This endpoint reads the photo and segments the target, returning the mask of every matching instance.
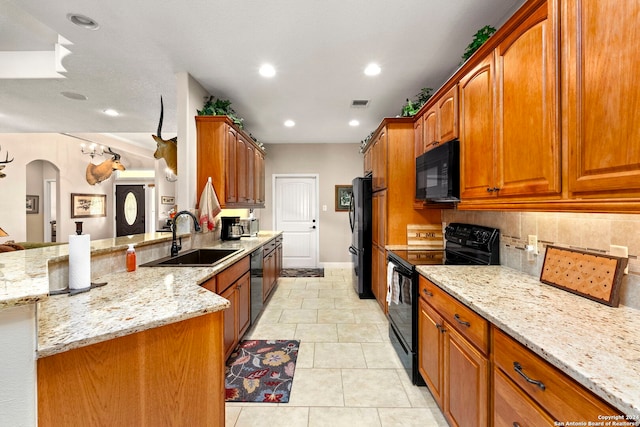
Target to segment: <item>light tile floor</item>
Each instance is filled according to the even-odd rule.
[[[388,322],[375,300],[360,300],[353,289],[351,281],[351,271],[347,269],[325,269],[325,278],[280,278],[273,295],[257,322],[246,334],[245,339],[299,339],[301,343],[289,402],[285,404],[259,403],[226,403],[226,426],[246,427],[272,426],[276,425],[321,427],[359,426],[404,427],[410,426],[433,427],[448,426],[426,387],[415,387],[411,382],[389,342],[388,333]]]

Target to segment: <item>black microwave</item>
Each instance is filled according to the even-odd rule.
[[[434,202],[459,202],[459,178],[460,174],[459,147],[459,141],[455,139],[442,144],[430,150],[416,158],[416,199]]]

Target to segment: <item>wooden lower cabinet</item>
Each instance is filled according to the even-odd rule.
[[[535,410],[545,412],[555,420],[563,422],[568,420],[577,422],[594,423],[601,422],[601,416],[619,415],[619,412],[552,365],[497,328],[493,326],[494,379],[498,374],[510,379],[510,384],[518,391],[525,394],[533,406],[526,411]],[[494,406],[494,417],[504,417],[505,408],[501,406]],[[504,391],[494,387],[494,400],[499,401],[498,393],[504,393]],[[528,424],[533,425],[545,425],[543,424]]]
[[[387,292],[387,276],[386,253],[385,249],[372,245],[372,292],[380,307],[385,315],[387,312],[386,296]]]
[[[488,358],[481,353],[445,322],[444,343],[444,415],[452,426],[483,426],[488,425],[488,387],[489,363]]]
[[[420,299],[419,304],[418,329],[420,347],[419,356],[419,371],[425,381],[435,400],[439,407],[443,408],[443,358],[444,340],[443,321],[436,311],[431,308],[427,303]]]
[[[489,405],[489,358],[466,337],[455,329],[450,322],[467,316],[459,310],[448,313],[440,313],[427,298],[436,298],[444,303],[439,306],[448,307],[455,305],[452,297],[445,294],[437,295],[433,293],[434,285],[420,276],[420,293],[418,325],[419,355],[419,370],[434,398],[450,425],[476,427],[488,425]],[[469,317],[471,325],[483,323]]]
[[[225,405],[223,344],[222,340],[223,312],[219,311],[190,319],[42,358],[37,360],[38,426],[159,426],[163,425],[216,426],[223,427],[225,422]]]
[[[512,427],[516,425],[521,427],[554,426],[554,420],[545,412],[525,393],[506,376],[503,372],[498,369],[494,369],[493,374],[493,425],[496,427]]]

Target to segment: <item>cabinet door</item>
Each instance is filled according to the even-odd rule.
[[[497,157],[496,162],[498,171],[497,184],[499,197],[507,196],[528,195],[537,197],[555,194],[559,195],[561,190],[561,164],[558,107],[558,70],[556,58],[557,49],[554,6],[554,0],[543,3],[496,48],[496,81],[497,103],[496,132]]]
[[[234,286],[230,286],[227,290],[222,293],[221,296],[230,301],[230,307],[224,310],[223,327],[224,356],[225,360],[228,358],[234,349],[238,342],[237,338],[238,334],[238,325],[236,320],[238,308],[238,303],[237,292]]]
[[[225,199],[226,203],[235,203],[238,201],[237,194],[237,184],[236,177],[237,173],[236,166],[236,156],[237,132],[231,127],[227,125],[227,138],[224,145],[226,150],[225,162],[226,174],[226,186],[225,184],[226,195]]]
[[[452,426],[488,426],[488,360],[452,328],[445,324],[447,330],[444,341],[444,366],[445,386],[444,413]]]
[[[433,107],[426,111],[423,117],[423,153],[433,148],[437,145],[439,141],[438,137],[437,120],[437,106],[434,105]]]
[[[247,203],[249,200],[249,194],[248,192],[249,188],[248,181],[249,183],[247,153],[249,144],[242,135],[238,133],[236,147],[236,169],[237,191],[237,198],[239,203]]]
[[[251,318],[250,295],[250,273],[248,272],[237,281],[235,287],[237,292],[238,304],[237,320],[238,322],[238,340],[244,335],[250,324]]]
[[[377,250],[377,262],[378,266],[376,283],[377,287],[377,300],[384,314],[388,312],[387,308],[386,296],[387,292],[387,271],[386,256],[386,252],[384,248],[379,247]]]
[[[386,188],[387,182],[387,136],[384,129],[377,137],[372,148],[373,152],[372,163],[373,168],[372,179],[372,187],[374,191]]]
[[[566,101],[563,117],[569,148],[568,184],[571,195],[575,197],[613,197],[640,196],[640,111],[637,106],[640,93],[637,76],[637,70],[640,63],[640,38],[638,34],[638,17],[640,13],[640,0],[629,0],[620,2],[569,0],[563,3],[563,37],[562,41],[563,97]]]
[[[458,90],[457,85],[455,85],[437,101],[436,105],[437,109],[437,139],[440,143],[449,141],[458,137]]]
[[[377,214],[376,216],[378,224],[377,230],[378,234],[377,239],[378,245],[383,248],[386,244],[387,238],[387,190],[383,190],[373,195],[378,198],[377,209]]]
[[[256,205],[260,206],[264,206],[265,198],[265,179],[264,158],[263,154],[257,149],[255,149],[254,158],[254,193],[255,201]]]
[[[422,299],[420,299],[418,322],[418,345],[419,371],[430,390],[438,406],[443,407],[443,341],[444,337],[443,330],[443,322],[441,317]]]
[[[275,271],[276,267],[275,262],[275,251],[271,251],[263,260],[263,301],[266,301],[273,287],[275,280]]]
[[[424,115],[418,117],[414,123],[414,143],[415,157],[417,157],[424,153],[423,134],[423,127],[424,129],[423,123]]]
[[[494,142],[494,101],[493,79],[494,70],[492,54],[466,75],[459,83],[460,93],[460,160],[461,164],[460,173],[460,187],[461,199],[471,199],[493,197],[497,194],[494,190],[496,179],[494,172],[495,157]]]
[[[255,151],[256,151],[253,145],[248,141],[246,151],[246,161],[247,167],[246,180],[247,194],[246,199],[247,203],[254,204],[256,199],[255,192]]]
[[[370,146],[364,154],[364,171],[365,175],[372,173],[372,150]]]
[[[371,248],[372,257],[371,274],[371,280],[372,292],[375,298],[378,302],[382,296],[380,295],[379,288],[377,283],[379,276],[378,272],[380,267],[379,262],[378,251],[379,251],[378,247],[374,244]]]

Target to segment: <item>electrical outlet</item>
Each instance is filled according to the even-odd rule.
[[[624,246],[612,245],[610,245],[610,255],[615,256],[623,258],[628,258],[628,247]],[[624,274],[628,274],[629,271],[627,266],[624,271]]]
[[[538,253],[538,242],[537,235],[528,235],[528,247],[531,253],[535,254],[536,256]]]
[[[327,210],[327,205],[322,205],[322,210],[326,212]]]

